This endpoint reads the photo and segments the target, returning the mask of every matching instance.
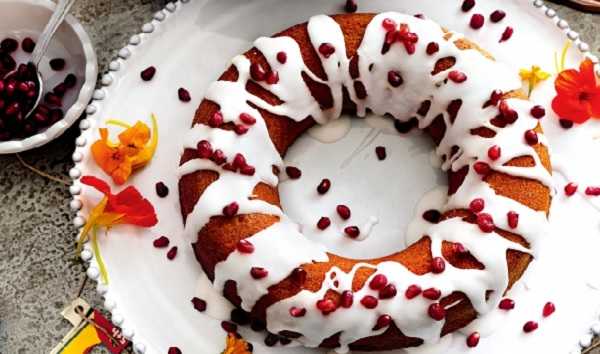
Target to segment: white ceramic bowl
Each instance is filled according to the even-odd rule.
[[[81,24],[73,16],[68,16],[56,33],[45,57],[40,64],[40,69],[44,78],[44,90],[47,92],[64,79],[67,74],[74,73],[77,77],[77,86],[68,92],[63,99],[64,118],[46,129],[30,137],[20,140],[15,140],[0,142],[0,154],[14,153],[31,149],[44,145],[59,136],[79,118],[93,95],[98,72],[96,55],[89,38]],[[0,0],[0,39],[11,37],[20,41],[27,36],[36,40],[48,21],[55,6],[51,0]],[[48,63],[51,58],[64,58],[67,64],[64,70],[56,72],[51,70]],[[28,54],[20,49],[13,54],[17,62],[26,61]]]

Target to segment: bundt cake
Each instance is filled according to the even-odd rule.
[[[361,350],[390,350],[434,342],[496,308],[506,291],[519,279],[534,256],[535,244],[543,237],[551,201],[549,156],[538,120],[540,110],[523,95],[519,77],[472,42],[424,18],[391,12],[379,14],[318,15],[269,38],[257,38],[252,49],[234,58],[230,67],[208,88],[185,141],[180,170],[180,201],[187,235],[193,238],[195,255],[211,282],[238,308],[247,312],[254,323],[274,334],[300,342],[303,346]],[[431,135],[449,182],[447,202],[423,214],[422,231],[405,250],[377,259],[350,259],[336,255],[303,236],[298,225],[282,211],[278,191],[279,173],[284,168],[282,157],[295,139],[315,124],[324,124],[339,117],[343,111],[363,117],[368,111],[394,119],[401,130],[414,125]]]

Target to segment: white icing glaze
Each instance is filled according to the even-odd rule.
[[[436,155],[443,161],[441,169],[456,171],[469,165],[469,172],[456,193],[449,197],[436,193],[439,210],[467,209],[473,198],[482,198],[497,227],[518,233],[530,243],[531,250],[491,232],[483,236],[479,227],[455,217],[433,225],[425,222],[418,216],[409,229],[408,243],[415,242],[425,235],[430,236],[432,256],[441,256],[442,241],[459,242],[484,265],[486,269],[458,269],[447,263],[444,273],[416,276],[398,262],[387,261],[374,266],[360,262],[348,274],[335,267],[329,270],[320,290],[314,293],[304,290],[267,308],[268,331],[292,330],[304,334],[297,340],[307,347],[316,347],[325,339],[339,332],[340,352],[348,350],[348,345],[358,339],[381,333],[386,329],[372,330],[380,314],[388,314],[405,335],[421,338],[429,345],[438,342],[444,321],[435,321],[426,314],[433,301],[420,297],[408,301],[402,294],[409,285],[418,284],[424,289],[435,286],[445,297],[456,290],[465,293],[479,314],[486,314],[496,307],[508,284],[506,251],[512,249],[533,254],[546,229],[546,215],[508,198],[497,195],[471,167],[477,161],[485,161],[496,171],[538,181],[547,186],[552,186],[550,176],[532,147],[525,142],[524,133],[539,123],[528,114],[532,104],[525,100],[507,99],[508,105],[520,115],[518,120],[502,129],[492,125],[489,120],[498,114],[497,106],[482,107],[495,89],[507,92],[522,87],[518,75],[501,64],[486,58],[475,50],[459,50],[452,41],[461,37],[455,34],[446,42],[442,29],[436,23],[396,13],[382,13],[371,20],[358,51],[359,79],[368,94],[364,99],[358,99],[353,84],[342,31],[332,18],[322,15],[312,17],[307,26],[311,42],[316,51],[324,42],[336,49],[329,57],[320,56],[327,79],[321,80],[304,65],[298,44],[290,37],[260,38],[254,44],[280,78],[277,84],[258,83],[284,101],[279,105],[273,105],[245,91],[246,84],[250,79],[250,61],[242,55],[232,61],[239,75],[236,81],[217,81],[208,88],[206,98],[218,104],[226,122],[238,123],[240,113],[247,113],[258,119],[245,135],[238,136],[233,132],[196,125],[183,145],[193,149],[200,140],[208,140],[214,148],[222,149],[229,161],[235,153],[243,153],[257,172],[251,177],[224,170],[209,160],[193,159],[182,165],[179,172],[181,176],[200,170],[214,170],[221,176],[205,190],[187,219],[186,234],[192,239],[213,215],[221,215],[224,206],[234,201],[240,205],[239,214],[262,213],[280,216],[281,221],[249,238],[257,249],[250,255],[234,252],[216,266],[214,286],[221,288],[227,279],[236,280],[244,309],[249,310],[270,286],[282,280],[298,265],[312,261],[327,261],[327,256],[323,249],[304,238],[296,225],[276,206],[251,198],[254,186],[261,182],[276,187],[279,181],[272,168],[282,166],[281,158],[269,138],[265,123],[260,114],[249,103],[273,113],[299,121],[311,117],[322,125],[340,117],[342,105],[342,88],[347,87],[351,99],[357,106],[358,116],[365,116],[368,109],[379,115],[389,114],[403,122],[414,116],[423,101],[430,100],[431,106],[426,116],[418,116],[420,129],[427,127],[441,114],[447,130],[436,149]],[[366,286],[354,293],[354,305],[324,316],[314,305],[329,290],[341,291],[350,290],[355,271],[361,267],[373,268],[398,288],[398,297],[381,301],[375,310],[367,310],[359,303],[362,296],[378,294]],[[407,25],[419,36],[416,53],[409,55],[402,43],[395,43],[384,55],[381,50],[386,33],[381,24],[386,17]],[[334,106],[323,111],[302,79],[302,73],[330,88]],[[448,79],[448,70],[431,75],[437,59],[454,56],[456,62],[452,69],[465,73],[468,79],[460,84]],[[533,167],[503,166],[507,162],[519,156],[530,156],[535,163]],[[462,99],[462,105],[453,123],[447,111],[448,104],[458,98]],[[393,88],[386,79],[390,70],[399,71],[405,83]],[[264,267],[270,274],[258,282],[248,274],[252,266]],[[493,139],[483,138],[469,132],[482,126],[496,133]],[[505,216],[510,210],[519,213],[518,226],[512,231]],[[487,156],[488,148],[495,144],[503,149],[500,158],[492,161]],[[424,52],[428,42],[437,42],[440,51],[430,56]],[[306,315],[298,318],[290,316],[290,307],[306,308]],[[276,57],[282,50],[287,56],[285,63],[280,63]],[[379,133],[374,129],[365,139],[373,139]],[[372,220],[364,229],[369,229],[376,223]],[[544,136],[538,133],[541,144],[545,144]]]

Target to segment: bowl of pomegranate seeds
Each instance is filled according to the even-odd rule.
[[[73,16],[68,16],[55,35],[46,53],[39,66],[43,82],[40,103],[34,107],[39,89],[36,77],[36,68],[28,63],[37,41],[52,13],[55,5],[51,0],[9,0],[0,2],[0,154],[13,153],[39,147],[58,137],[78,119],[91,99],[97,79],[97,59],[89,37],[79,22]]]

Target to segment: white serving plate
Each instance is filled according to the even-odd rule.
[[[48,49],[47,53],[40,64],[40,70],[44,78],[44,88],[46,93],[63,80],[67,74],[74,73],[78,79],[77,86],[67,92],[63,100],[64,114],[64,118],[46,129],[30,137],[20,140],[15,140],[0,142],[0,154],[14,153],[32,149],[43,145],[58,137],[75,122],[79,119],[92,97],[97,78],[97,58],[91,42],[83,27],[74,17],[69,15],[57,31]],[[20,41],[26,37],[32,37],[37,43],[37,38],[44,28],[50,17],[56,5],[51,0],[0,0],[0,38],[12,37]],[[67,64],[64,70],[57,72],[52,71],[49,66],[49,60],[56,57],[64,58]],[[25,61],[30,57],[19,48],[15,58],[18,63]]]
[[[142,28],[142,34],[132,36],[103,79],[104,86],[87,110],[90,116],[79,124],[82,129],[73,158],[76,164],[69,174],[74,178],[72,208],[79,211],[73,223],[80,228],[91,206],[99,201],[100,195],[76,181],[83,175],[94,175],[109,180],[95,165],[89,153],[89,145],[98,138],[97,128],[111,117],[127,121],[148,120],[151,113],[156,113],[159,123],[158,151],[151,164],[129,179],[157,208],[160,223],[152,229],[138,229],[126,226],[113,228],[107,237],[99,237],[100,248],[108,268],[110,284],[97,286],[114,321],[134,343],[134,349],[140,353],[166,353],[169,346],[177,346],[185,353],[219,353],[223,350],[225,333],[220,327],[220,321],[207,315],[220,316],[212,299],[205,315],[193,310],[189,300],[199,294],[199,285],[204,297],[210,295],[206,283],[198,283],[202,273],[187,240],[183,240],[175,171],[178,165],[182,137],[188,128],[205,89],[229,64],[231,58],[250,47],[253,40],[306,20],[316,13],[339,13],[343,2],[265,0],[261,1],[223,0],[179,2],[170,4]],[[307,215],[302,190],[313,189],[319,179],[326,176],[334,180],[335,186],[328,195],[330,207],[345,199],[353,208],[353,215],[367,218],[375,209],[382,221],[367,241],[359,244],[345,243],[324,234],[325,243],[334,251],[351,256],[371,257],[403,248],[403,240],[392,240],[386,230],[397,228],[403,230],[412,216],[416,204],[425,192],[444,183],[444,178],[429,162],[430,144],[416,133],[403,138],[384,132],[377,133],[361,120],[353,120],[353,127],[348,136],[335,144],[324,145],[305,135],[291,148],[285,161],[303,168],[303,178],[295,183],[284,182],[280,187],[284,209],[298,221],[314,219],[322,211],[312,209]],[[482,339],[480,345],[468,352],[489,354],[534,352],[553,353],[578,352],[592,340],[591,328],[597,330],[600,307],[600,260],[594,257],[600,246],[598,206],[576,196],[568,200],[558,193],[551,213],[553,234],[549,235],[544,252],[509,295],[519,301],[517,308],[508,315],[499,315],[497,323],[503,325],[495,333]],[[423,13],[449,28],[463,33],[480,44],[500,60],[519,68],[537,64],[553,72],[553,54],[562,48],[568,36],[576,42],[567,59],[567,66],[574,66],[590,48],[540,1],[489,1],[478,4],[477,10],[487,14],[499,7],[509,13],[503,24],[515,27],[515,35],[507,44],[496,43],[504,27],[499,25],[484,31],[474,31],[467,27],[469,18],[459,11],[460,1],[407,1],[372,0],[360,3],[360,11],[375,12],[394,10],[409,13]],[[578,161],[591,161],[600,148],[592,137],[600,128],[598,122],[589,122],[584,129],[572,129],[567,135],[556,123],[555,117],[543,119],[555,159],[570,172],[582,167],[585,179],[600,181],[600,167],[574,164]],[[558,304],[556,314],[544,321],[534,335],[525,336],[520,329],[525,320],[539,319],[541,307],[548,299]],[[301,348],[266,348],[256,336],[242,328],[242,334],[254,340],[254,353],[316,353],[325,351]],[[163,233],[180,249],[175,261],[167,261],[165,251],[153,248],[152,241]],[[550,79],[535,92],[534,99],[547,105],[554,92]],[[465,352],[464,335],[449,336],[450,347],[444,354]],[[87,273],[92,279],[99,280],[97,264],[87,246],[81,257],[90,262]],[[155,65],[158,71],[152,82],[143,83],[138,74],[149,65]],[[168,198],[158,199],[153,188],[157,181],[164,181],[171,190]],[[373,150],[375,145],[386,145],[389,158],[383,162],[376,161]],[[191,90],[192,102],[183,104],[177,98],[177,88],[182,86]],[[555,177],[558,187],[566,183],[558,172]]]

